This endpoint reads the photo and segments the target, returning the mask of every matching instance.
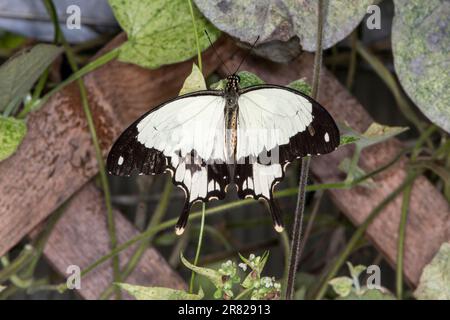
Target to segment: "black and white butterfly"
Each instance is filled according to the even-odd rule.
[[[276,231],[283,230],[281,213],[273,195],[275,185],[283,179],[286,166],[294,160],[305,156],[325,154],[334,151],[339,145],[339,131],[331,115],[315,100],[291,88],[274,85],[257,85],[241,89],[239,85],[240,77],[234,74],[227,78],[224,90],[206,90],[183,95],[162,104],[142,116],[123,132],[111,149],[107,161],[107,168],[112,175],[129,176],[135,168],[140,174],[159,174],[170,171],[174,183],[185,191],[185,205],[176,226],[176,233],[180,234],[184,231],[191,206],[198,201],[207,202],[213,199],[224,199],[228,185],[233,183],[237,186],[239,199],[250,198],[267,200]]]

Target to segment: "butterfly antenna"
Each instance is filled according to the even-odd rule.
[[[243,63],[247,58],[250,54],[256,45],[256,44],[258,41],[260,37],[259,35],[252,45],[243,58],[237,68],[235,72],[233,73],[236,74],[239,70],[240,68]]]
[[[224,67],[228,73],[230,75],[231,75],[230,71],[224,62],[221,58],[212,42],[210,37],[207,31],[205,29],[204,31],[207,37],[210,44],[219,60]]]

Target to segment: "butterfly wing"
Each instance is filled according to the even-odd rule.
[[[309,155],[325,154],[333,151],[338,147],[340,138],[338,129],[331,115],[317,102],[311,98],[293,89],[274,85],[261,85],[247,88],[242,90],[238,101],[239,107],[236,157],[238,164],[236,168],[234,178],[238,188],[238,196],[242,198],[251,197],[257,199],[262,198],[268,202],[276,230],[279,231],[283,230],[280,211],[273,196],[274,186],[283,179],[286,166],[294,160]]]
[[[165,172],[170,172],[174,184],[182,188],[186,196],[184,208],[176,227],[178,235],[183,232],[192,204],[197,201],[208,201],[212,199],[223,199],[225,195],[225,187],[231,182],[227,166],[223,164],[224,154],[224,109],[225,101],[220,91],[200,91],[190,94],[184,95],[163,104],[145,114],[126,129],[113,145],[107,159],[107,169],[112,175],[129,176],[135,169],[140,174],[159,174]]]

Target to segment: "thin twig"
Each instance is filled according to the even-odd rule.
[[[303,220],[304,210],[305,195],[308,177],[310,157],[304,157],[301,161],[301,171],[299,185],[299,191],[294,218],[294,224],[292,234],[291,254],[289,261],[289,268],[285,296],[287,300],[293,300],[296,273],[298,268],[298,262],[300,258],[301,236]],[[316,45],[316,52],[314,62],[312,92],[312,97],[316,99],[319,89],[320,75],[320,71],[322,60],[322,46],[323,24],[324,16],[323,7],[323,0],[319,0],[317,9],[318,13],[318,17]]]
[[[413,184],[409,184],[405,189],[403,193],[403,197],[401,211],[401,216],[400,220],[398,237],[397,252],[396,278],[396,290],[397,298],[401,300],[403,295],[403,268],[404,246],[405,232],[407,220],[409,209],[410,200]]]
[[[396,293],[398,299],[402,299],[403,295],[403,270],[404,250],[404,246],[407,220],[409,212],[410,202],[413,183],[412,183],[406,187],[403,193],[403,197],[401,211],[401,216],[399,226],[397,246],[397,253],[396,276]],[[412,152],[411,158],[411,162],[415,162],[419,155],[422,146],[437,128],[435,125],[431,125],[422,133],[416,143]],[[408,177],[415,175],[415,169],[410,169],[408,173]]]
[[[202,245],[205,221],[205,217],[206,205],[205,203],[202,203],[202,211],[200,227],[198,242],[195,256],[194,263],[195,267],[198,263],[199,258]],[[190,282],[189,291],[191,293],[193,293],[194,285],[195,273],[196,272],[192,271]]]
[[[197,50],[198,64],[198,66],[201,72],[203,70],[202,67],[201,47],[200,46],[199,35],[197,31],[197,27],[195,17],[193,5],[191,0],[188,0],[189,7],[192,20],[194,33],[195,33]]]
[[[346,81],[346,86],[348,90],[351,90],[353,86],[355,76],[357,59],[356,44],[356,43],[358,39],[358,29],[355,29],[352,33],[350,37],[351,43],[351,49],[349,66]]]
[[[117,245],[117,240],[115,222],[112,208],[110,190],[103,157],[94,122],[87,97],[87,91],[83,80],[81,78],[77,80],[83,108],[86,118],[94,147],[104,194],[107,213],[107,219],[108,231],[110,239],[110,246],[113,251]],[[54,24],[58,40],[64,47],[69,64],[73,72],[78,72],[80,71],[76,62],[74,55],[70,46],[66,40],[58,22],[56,10],[52,0],[43,0],[46,8]],[[112,261],[114,282],[120,282],[121,277],[119,263],[119,258],[117,255]],[[121,297],[120,289],[116,288],[116,296],[119,300]]]

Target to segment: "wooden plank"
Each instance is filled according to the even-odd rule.
[[[18,150],[12,157],[0,163],[0,256],[6,252],[75,192],[81,188],[98,170],[94,151],[81,105],[77,84],[72,84],[54,96],[38,111],[31,114],[28,120],[28,133]],[[177,94],[185,78],[189,74],[192,67],[192,60],[181,63],[162,67],[156,70],[147,70],[134,65],[114,61],[91,73],[85,77],[90,103],[102,149],[106,152],[114,139],[129,122],[148,109]],[[204,68],[206,75],[216,69],[220,62],[212,50],[207,50],[203,55]],[[230,51],[231,41],[222,38],[217,45],[217,49],[225,58]],[[118,46],[126,37],[121,35],[110,44],[109,48]]]
[[[102,193],[95,187],[94,183],[88,183],[71,199],[63,215],[55,226],[47,242],[44,252],[45,257],[58,272],[65,276],[67,269],[70,265],[79,266],[82,270],[110,251],[110,244],[105,216],[106,210]],[[133,272],[125,282],[146,286],[161,286],[179,289],[187,289],[183,279],[172,269],[161,255],[154,248],[148,248]],[[99,266],[81,279],[81,289],[76,291],[83,299],[97,299],[104,290],[112,281],[112,270],[111,259]],[[115,211],[116,230],[119,245],[139,233],[118,211]],[[135,245],[119,254],[122,269],[138,245]]]
[[[404,274],[411,284],[417,285],[422,269],[434,256],[442,243],[450,240],[450,206],[443,196],[423,175],[416,180],[412,192],[411,205],[406,232],[404,264]],[[406,175],[405,169],[406,157],[395,166],[375,177],[378,188],[371,190],[358,187],[347,190],[329,190],[331,197],[334,202],[355,225],[361,224],[373,209],[389,194],[402,183]],[[319,100],[328,110],[338,122],[346,122],[357,131],[364,131],[373,121],[367,112],[330,72],[322,70],[320,82]],[[287,84],[292,81],[304,77],[311,81],[312,77],[313,55],[304,54],[290,64],[280,64],[270,63],[255,57],[248,58],[240,69],[254,72],[268,83]],[[386,208],[367,230],[367,236],[393,266],[395,265],[397,250],[397,238],[401,207],[401,195]],[[312,159],[311,166],[312,175],[320,182],[334,182],[341,181],[346,178],[337,167],[342,160],[352,155],[352,147],[348,146],[339,149],[334,153]],[[396,138],[367,149],[363,152],[359,165],[368,172],[388,162],[395,157],[401,149],[401,144]],[[236,67],[244,54],[240,52],[226,62],[229,67]],[[221,72],[227,73],[222,67]]]

